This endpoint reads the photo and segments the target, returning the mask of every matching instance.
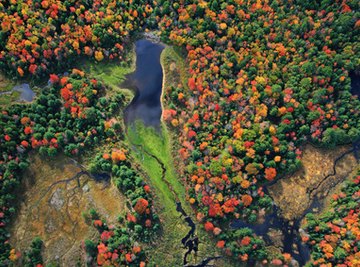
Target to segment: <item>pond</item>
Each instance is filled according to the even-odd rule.
[[[10,91],[0,92],[0,95],[9,95],[13,93],[15,91],[20,93],[20,95],[17,101],[24,102],[29,102],[33,101],[36,95],[34,91],[30,88],[29,84],[25,83],[19,85],[17,85],[13,87]]]
[[[35,96],[35,92],[30,88],[29,84],[23,83],[24,84],[14,86],[12,90],[15,91],[20,92],[21,94],[18,100],[18,101],[22,101],[29,102],[33,101],[33,100]]]
[[[135,43],[136,49],[136,68],[135,72],[128,75],[124,85],[135,90],[135,97],[125,110],[125,123],[128,125],[139,119],[143,121],[146,126],[152,126],[156,128],[160,127],[160,119],[162,110],[160,100],[162,89],[163,73],[160,61],[160,56],[162,51],[165,47],[161,44],[152,42],[143,38]]]

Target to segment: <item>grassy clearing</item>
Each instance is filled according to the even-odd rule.
[[[98,62],[87,60],[86,59],[78,65],[83,69],[92,77],[103,82],[109,90],[107,90],[107,95],[110,95],[115,92],[121,91],[126,97],[129,102],[132,99],[134,95],[132,91],[127,88],[122,88],[122,85],[126,78],[126,75],[132,73],[135,69],[135,53],[134,48],[129,54],[128,59],[121,61],[115,60]]]
[[[121,64],[120,62],[114,61],[109,61],[107,62],[90,62],[86,65],[85,69],[93,76],[97,79],[101,80],[107,85],[114,89],[120,86],[125,79],[125,75],[130,73],[135,69],[129,64],[125,63]]]
[[[12,91],[13,92],[2,94],[0,96],[0,106],[6,106],[11,104],[15,101],[17,100],[20,95],[20,93],[15,91]],[[0,72],[0,93],[11,91],[11,90],[15,85],[15,82],[8,79],[2,74]]]
[[[15,82],[7,79],[3,76],[0,73],[0,92],[6,92],[11,90],[16,84]]]
[[[12,92],[8,94],[4,94],[0,95],[0,106],[6,107],[6,106],[10,105],[16,101],[20,96],[21,93],[16,91],[12,91]]]
[[[184,222],[183,218],[180,218],[179,214],[176,210],[175,198],[167,183],[162,179],[163,172],[162,167],[155,158],[144,152],[145,151],[155,156],[163,163],[166,170],[166,174],[165,179],[169,182],[181,199],[184,199],[185,193],[182,185],[178,182],[169,148],[169,143],[166,134],[157,132],[154,128],[146,127],[139,120],[133,127],[129,127],[127,137],[129,144],[133,144],[132,152],[134,157],[149,177],[149,183],[152,187],[154,191],[156,206],[162,221],[163,231],[161,238],[156,242],[155,246],[150,246],[148,255],[151,262],[159,266],[182,266],[183,249],[181,247],[181,240],[187,233],[189,229]]]
[[[130,143],[137,145],[141,145],[144,150],[158,158],[163,163],[166,170],[166,175],[165,177],[166,181],[170,183],[174,191],[180,200],[184,200],[186,196],[184,187],[180,182],[174,167],[170,147],[169,135],[165,126],[161,126],[161,132],[159,133],[153,128],[144,126],[139,120],[133,127],[128,127],[128,136]],[[168,186],[162,179],[162,169],[158,162],[152,157],[144,153],[137,153],[137,157],[141,162],[141,164],[149,175],[154,183],[164,195],[164,201],[166,201],[167,207],[172,207],[176,215],[177,213],[175,210],[175,198]],[[141,152],[139,148],[138,152]]]

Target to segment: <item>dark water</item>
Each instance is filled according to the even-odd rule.
[[[301,241],[301,237],[299,232],[301,221],[307,213],[314,213],[314,210],[320,210],[323,204],[318,198],[314,198],[311,203],[308,209],[306,209],[300,218],[291,222],[284,219],[279,212],[277,207],[274,203],[272,212],[265,215],[264,222],[260,224],[252,224],[242,220],[237,220],[233,221],[230,225],[231,228],[237,229],[246,227],[252,229],[255,234],[262,237],[268,246],[272,244],[271,239],[268,234],[270,229],[279,230],[281,231],[283,238],[283,252],[291,254],[293,258],[298,262],[300,266],[304,266],[310,259],[310,250],[309,246]],[[263,188],[264,192],[269,195],[267,188],[277,182],[275,179],[274,181],[267,183]]]
[[[157,128],[160,124],[161,111],[160,95],[161,97],[163,74],[160,62],[160,55],[165,46],[144,39],[136,42],[136,71],[128,76],[124,85],[135,89],[136,93],[134,98],[125,111],[125,123],[128,125],[139,119],[143,121],[146,126],[153,126]]]
[[[111,176],[109,175],[111,174],[105,173],[91,173],[92,177],[96,180],[95,181],[99,182],[103,181],[107,182],[110,181]]]
[[[29,102],[33,101],[35,94],[31,88],[30,88],[29,84],[28,84],[25,83],[20,85],[14,86],[12,90],[15,91],[20,92],[21,94],[18,100],[22,101]]]
[[[360,99],[360,73],[352,72],[349,75],[349,76],[351,79],[351,92],[353,95],[357,95]]]
[[[246,227],[252,229],[256,235],[263,237],[264,241],[268,244],[272,243],[270,238],[268,235],[270,229],[281,230],[283,237],[283,251],[292,255],[293,258],[298,262],[300,266],[304,266],[310,258],[310,249],[306,244],[302,243],[299,231],[300,224],[300,220],[297,220],[291,223],[283,219],[278,213],[277,207],[274,205],[273,211],[269,214],[265,215],[264,223],[260,224],[251,224],[241,220],[235,220],[231,225],[232,228],[237,229]]]

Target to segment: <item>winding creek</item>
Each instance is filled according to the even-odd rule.
[[[152,126],[156,128],[160,127],[161,105],[160,98],[162,87],[163,74],[160,62],[160,55],[164,47],[162,44],[154,43],[148,40],[142,40],[136,41],[136,71],[128,76],[125,85],[134,89],[136,93],[134,98],[125,111],[125,120],[126,126],[130,126],[134,122],[139,119],[143,121],[146,126]],[[271,244],[269,236],[269,230],[275,230],[281,232],[283,237],[283,251],[291,254],[294,259],[303,267],[310,258],[310,251],[308,246],[301,242],[300,233],[300,223],[304,216],[315,208],[321,207],[321,203],[317,197],[312,195],[312,191],[316,190],[329,177],[336,174],[336,165],[339,160],[349,153],[355,153],[356,157],[360,146],[359,141],[353,143],[353,148],[336,158],[333,164],[333,172],[325,177],[317,187],[308,192],[311,196],[311,205],[299,218],[293,221],[288,221],[281,217],[277,206],[274,204],[272,212],[265,215],[265,221],[261,224],[251,224],[241,220],[233,221],[229,226],[235,229],[247,227],[253,230],[257,235],[262,236],[266,243]],[[199,241],[196,235],[196,225],[191,218],[184,210],[176,193],[169,182],[165,179],[166,168],[163,162],[154,155],[145,150],[143,146],[138,144],[132,144],[134,149],[155,159],[161,168],[162,172],[162,179],[172,193],[176,204],[176,209],[184,218],[184,222],[188,225],[190,229],[187,235],[183,237],[179,245],[187,249],[183,258],[183,267],[198,266],[208,266],[209,262],[220,257],[209,257],[203,260],[198,265],[191,265],[187,260],[188,255],[193,252],[196,254]],[[354,79],[352,76],[352,94],[358,94],[360,89],[359,85],[360,79],[357,75]],[[263,186],[267,194],[267,187],[274,184],[276,180]]]

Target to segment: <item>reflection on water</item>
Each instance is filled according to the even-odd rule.
[[[162,89],[163,72],[160,62],[160,55],[165,46],[144,39],[136,42],[136,69],[134,73],[130,74],[125,82],[126,86],[133,88],[136,92],[136,95],[125,111],[125,120],[126,124],[132,123],[137,119],[141,119],[146,126],[150,126],[159,127],[160,123],[161,109],[160,97]]]

